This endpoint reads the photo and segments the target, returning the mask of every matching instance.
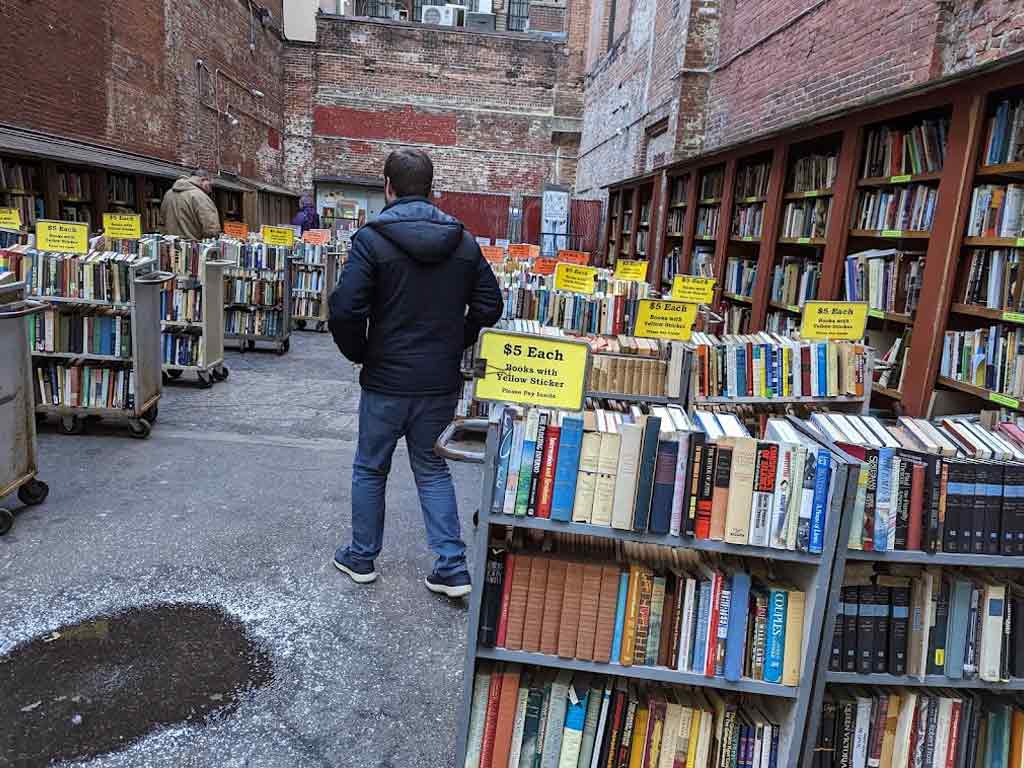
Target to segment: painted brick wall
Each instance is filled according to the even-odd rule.
[[[1018,0],[955,0],[944,6],[939,37],[943,72],[947,74],[964,70],[1005,57],[1024,48],[1024,5]]]
[[[0,54],[11,77],[0,78],[0,100],[18,108],[5,114],[4,122],[111,146],[180,163],[217,167],[216,119],[213,112],[200,106],[195,61],[203,58],[212,70],[220,67],[264,92],[265,98],[259,101],[226,80],[219,81],[223,101],[230,101],[241,124],[222,133],[220,165],[263,180],[280,182],[284,154],[280,139],[283,126],[282,41],[277,31],[255,24],[256,52],[251,54],[249,4],[243,0],[116,0],[99,3],[70,0],[7,0],[2,4],[5,32],[0,38]],[[260,0],[272,12],[273,26],[281,25],[283,0]]]
[[[494,192],[538,191],[546,181],[574,182],[576,146],[552,139],[553,128],[564,129],[560,119],[579,117],[579,102],[566,95],[581,72],[566,53],[566,43],[509,34],[479,34],[419,26],[322,16],[318,21],[318,42],[314,45],[290,46],[285,54],[287,183],[299,189],[310,190],[317,176],[380,177],[384,158],[393,149],[407,144],[428,149],[435,163],[435,188],[439,190]]]

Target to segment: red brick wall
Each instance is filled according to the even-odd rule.
[[[231,102],[241,125],[222,133],[221,165],[267,181],[280,181],[284,154],[279,138],[283,123],[282,55],[283,43],[275,28],[282,24],[282,0],[260,0],[272,12],[272,28],[266,29],[256,22],[256,54],[249,53],[249,5],[242,0],[181,0],[171,3],[136,0],[112,0],[103,3],[74,0],[7,0],[3,5],[4,33],[0,38],[0,57],[9,76],[0,79],[0,99],[8,106],[3,122],[97,143],[181,163],[217,167],[215,113],[199,106],[195,60],[202,57],[213,71],[218,67],[264,91],[265,99],[256,100],[223,78],[219,83],[223,100]]]
[[[578,75],[563,43],[511,34],[482,34],[402,24],[328,17],[319,19],[316,45],[290,46],[284,58],[288,100],[286,138],[288,184],[308,191],[317,176],[379,177],[387,153],[401,145],[423,146],[435,160],[435,189],[488,192],[518,192],[539,190],[547,181],[574,182],[575,148],[553,145],[552,128],[562,129],[560,117],[578,118],[578,101],[565,95]]]
[[[533,32],[562,32],[564,28],[565,16],[566,11],[564,7],[545,5],[531,4],[529,10],[529,29]]]

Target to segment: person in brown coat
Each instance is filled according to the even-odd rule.
[[[201,169],[190,176],[181,176],[164,196],[161,206],[161,212],[164,222],[163,233],[191,240],[200,240],[219,236],[221,229],[218,211],[211,197],[212,183],[208,173]]]

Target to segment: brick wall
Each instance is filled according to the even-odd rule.
[[[3,122],[111,146],[188,165],[199,164],[217,168],[217,120],[213,111],[200,107],[195,59],[204,59],[212,71],[219,67],[265,93],[261,101],[222,78],[218,83],[222,100],[231,104],[240,124],[236,129],[222,125],[220,166],[268,181],[280,181],[284,154],[279,137],[283,128],[282,41],[277,29],[282,19],[282,0],[260,0],[272,12],[272,27],[255,24],[256,52],[251,54],[249,4],[243,0],[117,0],[101,3],[66,0],[8,0],[2,4],[5,28],[0,40],[0,55],[10,76],[0,79],[0,101],[17,107],[8,111]]]
[[[511,34],[483,34],[405,24],[321,16],[316,45],[289,46],[285,56],[285,79],[287,84],[286,181],[297,189],[310,190],[317,176],[379,177],[386,154],[401,145],[426,147],[435,162],[436,189],[490,192],[538,191],[546,181],[574,182],[576,148],[552,137],[553,129],[564,130],[559,119],[578,117],[578,107],[568,95],[575,73],[564,43]]]
[[[940,58],[943,73],[948,74],[964,70],[999,59],[1024,48],[1024,7],[1019,0],[954,0],[944,6],[939,34]]]

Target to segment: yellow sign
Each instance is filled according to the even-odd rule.
[[[1019,401],[1004,395],[997,393],[990,393],[989,396],[990,401],[994,402],[1013,409],[1019,409],[1020,407]]]
[[[484,330],[480,337],[480,360],[483,364],[485,375],[475,381],[475,398],[483,400],[528,404],[573,411],[582,410],[585,393],[585,385],[590,362],[590,347],[584,342],[489,330]]]
[[[616,262],[614,276],[617,279],[631,281],[646,281],[648,262],[641,260],[620,260]]]
[[[716,279],[712,278],[683,275],[675,275],[673,282],[671,296],[673,300],[698,304],[710,304],[713,300]]]
[[[104,235],[110,239],[138,239],[142,237],[141,224],[141,216],[137,214],[121,214],[103,213],[103,219]]]
[[[834,302],[810,301],[805,304],[800,333],[802,338],[808,340],[841,340],[854,341],[863,338],[868,314],[868,306],[866,302]]]
[[[15,208],[0,208],[0,229],[12,229],[17,230],[21,228],[21,220],[20,211]]]
[[[697,311],[697,304],[684,302],[643,299],[639,303],[635,332],[638,337],[686,341],[690,338]]]
[[[295,232],[291,227],[277,227],[264,225],[261,230],[264,243],[269,246],[281,246],[290,247],[294,244]]]
[[[89,250],[89,232],[87,223],[80,223],[46,220],[39,220],[36,225],[36,249],[44,251],[86,254]]]
[[[555,290],[560,290],[579,293],[593,294],[597,275],[597,268],[558,262],[555,273]]]

